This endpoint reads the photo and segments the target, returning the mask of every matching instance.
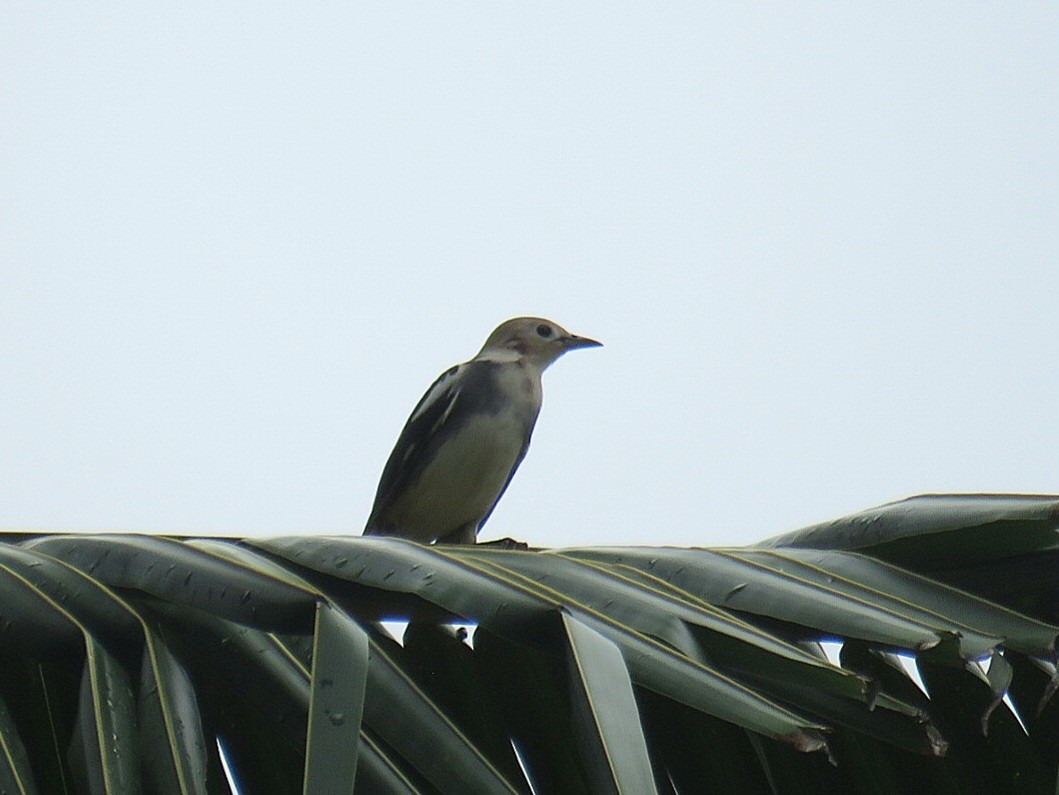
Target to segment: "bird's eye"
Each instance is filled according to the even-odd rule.
[[[551,327],[545,324],[541,324],[536,327],[536,331],[540,337],[544,338],[548,338],[552,336],[553,331]]]

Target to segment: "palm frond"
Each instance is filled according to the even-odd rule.
[[[518,551],[421,545],[387,538],[329,537],[202,539],[132,535],[4,534],[0,538],[0,792],[222,793],[234,786],[242,793],[439,792],[513,793],[880,792],[1054,791],[1059,752],[1056,639],[1059,635],[1059,496],[932,495],[914,498],[740,548],[635,547]],[[398,642],[388,628],[394,620],[407,627]]]

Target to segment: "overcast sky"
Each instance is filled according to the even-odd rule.
[[[498,322],[519,314],[543,315],[606,344],[562,358],[545,376],[545,403],[528,457],[481,537],[516,536],[546,546],[601,544],[740,544],[915,493],[938,491],[1059,492],[1059,317],[1059,6],[1053,3],[315,3],[289,7],[208,3],[3,4],[0,23],[0,528],[158,531],[194,534],[359,533],[384,462],[411,408],[440,371],[473,355]]]

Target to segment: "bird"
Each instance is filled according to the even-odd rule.
[[[526,454],[542,401],[541,376],[545,369],[569,350],[602,346],[598,341],[572,334],[553,321],[535,317],[519,317],[504,321],[492,332],[476,356],[445,371],[425,393],[409,417],[382,472],[373,505],[363,536],[396,536],[424,543],[473,544]]]

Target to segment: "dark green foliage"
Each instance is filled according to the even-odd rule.
[[[1059,498],[975,495],[918,497],[737,549],[613,548],[526,551],[426,546],[384,538],[177,539],[129,535],[0,535],[0,791],[14,793],[228,793],[218,741],[243,793],[583,793],[755,793],[1054,792],[1059,752],[1056,657],[1059,614]],[[408,623],[400,644],[383,631],[381,618]],[[907,660],[918,667],[926,692],[908,675]],[[829,659],[819,642],[841,651]]]

